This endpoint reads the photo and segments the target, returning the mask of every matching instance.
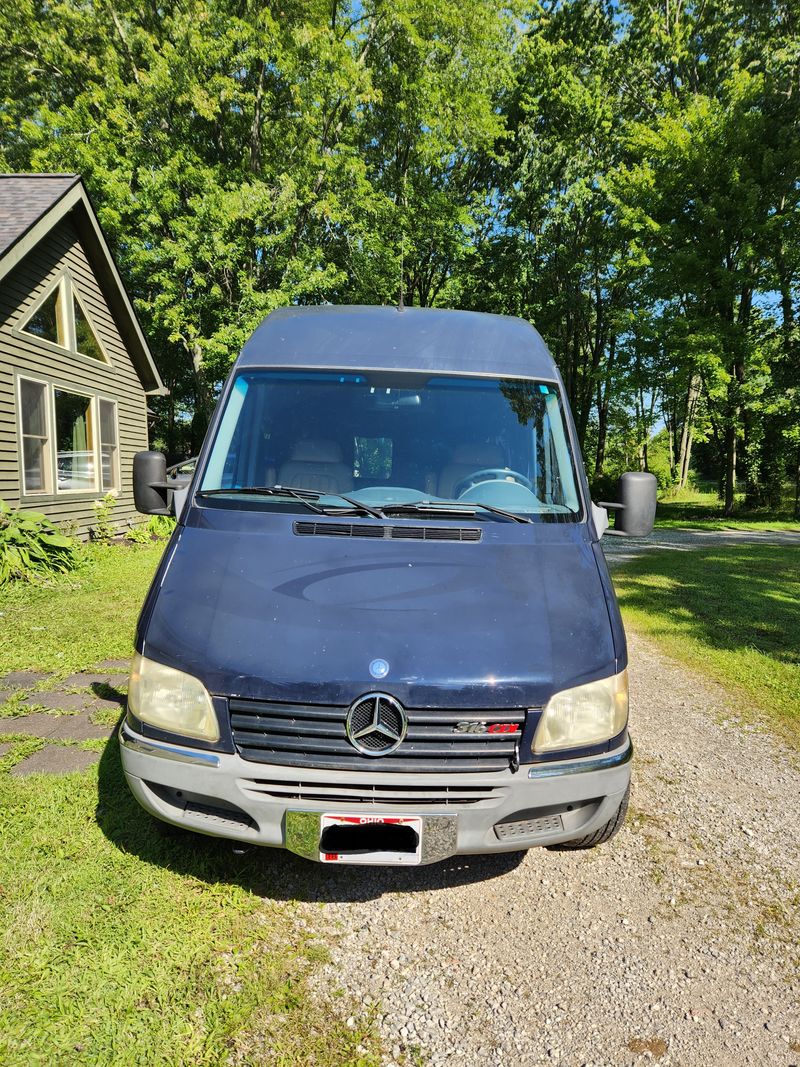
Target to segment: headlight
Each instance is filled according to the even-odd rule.
[[[570,748],[591,746],[606,741],[620,733],[626,726],[628,715],[628,689],[627,670],[617,675],[559,692],[550,699],[543,712],[537,728],[532,747],[535,754]]]
[[[144,723],[174,733],[213,742],[219,740],[218,723],[209,694],[200,681],[191,675],[153,661],[137,654],[133,661],[128,690],[128,706],[132,713]]]

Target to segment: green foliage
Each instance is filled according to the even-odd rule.
[[[619,568],[613,578],[626,624],[655,639],[670,654],[711,677],[736,696],[735,707],[737,716],[761,716],[796,749],[800,741],[800,618],[796,609],[800,594],[800,570],[796,547],[752,544],[683,552],[651,553]]]
[[[672,489],[660,495],[657,509],[656,526],[662,528],[721,530],[759,530],[763,531],[782,530],[800,533],[800,520],[792,518],[793,495],[790,487],[786,486],[781,504],[775,509],[747,509],[745,493],[737,493],[735,500],[735,507],[732,514],[725,514],[722,500],[717,490],[700,483],[697,488]]]
[[[148,523],[140,523],[130,527],[126,534],[127,540],[137,544],[149,544],[153,539],[152,535],[147,528]]]
[[[651,439],[648,450],[648,470],[657,477],[659,490],[663,491],[672,488],[676,483],[675,471],[671,468],[668,447],[668,431],[662,430]]]
[[[83,175],[126,278],[171,395],[150,401],[161,417],[156,434],[172,456],[196,453],[219,385],[250,330],[273,308],[291,303],[392,302],[451,305],[521,315],[538,325],[559,363],[592,475],[653,465],[661,483],[686,487],[695,456],[724,487],[729,512],[740,482],[751,506],[774,507],[788,478],[800,483],[800,240],[800,94],[795,89],[800,50],[795,14],[782,0],[722,0],[666,8],[639,0],[576,0],[526,8],[490,0],[295,1],[276,11],[222,0],[194,0],[157,14],[128,0],[110,5],[26,1],[0,9],[0,164],[11,170],[75,170]]]
[[[176,521],[173,517],[165,515],[153,515],[145,522],[131,527],[127,534],[127,539],[137,544],[147,544],[154,540],[165,540],[170,537],[176,525]]]
[[[190,834],[170,838],[138,807],[123,778],[116,739],[110,740],[98,767],[82,775],[11,778],[7,769],[31,747],[16,741],[0,772],[0,830],[6,843],[0,861],[4,905],[0,914],[0,989],[4,1006],[0,1022],[0,1061],[9,1067],[56,1063],[126,1067],[215,1067],[228,1062],[376,1066],[380,1057],[357,1048],[375,1047],[366,1026],[346,1027],[347,1003],[341,1006],[342,1017],[312,998],[307,980],[319,966],[319,947],[293,922],[292,907],[269,900],[282,892],[276,871],[303,863],[290,857],[277,865],[262,852],[237,859],[223,842]]]
[[[92,540],[103,543],[108,543],[116,535],[116,529],[112,521],[112,514],[118,500],[113,492],[109,492],[100,500],[93,503],[95,514],[95,523],[91,531]]]
[[[0,587],[15,581],[24,581],[28,582],[73,570],[79,563],[78,545],[74,540],[64,534],[43,515],[33,512],[13,511],[4,500],[0,499]]]
[[[151,403],[165,414],[167,451],[197,451],[217,387],[247,335],[269,311],[284,304],[352,300],[374,303],[397,299],[402,273],[408,301],[432,302],[459,262],[484,211],[487,163],[504,125],[496,100],[510,74],[514,24],[510,10],[495,0],[323,4],[313,0],[290,4],[277,13],[220,0],[193,0],[157,16],[128,0],[110,7],[63,0],[44,6],[25,0],[21,10],[0,12],[0,159],[9,169],[68,170],[82,173],[124,271],[171,396]]]
[[[287,854],[278,863],[267,849],[234,858],[227,843],[193,834],[169,836],[138,807],[123,778],[116,738],[107,743],[98,766],[81,775],[12,777],[8,770],[44,743],[24,736],[22,723],[0,759],[0,881],[3,905],[0,909],[0,1060],[5,1067],[53,1064],[185,1067],[221,1065],[226,1062],[372,1066],[379,1061],[367,1025],[346,1026],[352,1008],[344,1001],[340,1016],[311,997],[307,981],[322,959],[319,944],[295,922],[286,895],[287,868],[293,885],[309,880],[301,894],[311,896],[317,868]],[[0,675],[21,668],[56,672],[59,677],[131,654],[136,617],[164,546],[90,545],[91,563],[74,580],[3,589],[0,635]]]
[[[3,625],[0,629],[0,664],[3,670],[38,668],[42,670],[72,673],[106,659],[126,659],[132,654],[135,622],[164,546],[154,543],[150,545],[90,545],[85,548],[86,565],[68,578],[35,585],[13,584],[2,589]]]

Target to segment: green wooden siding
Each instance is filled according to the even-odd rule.
[[[74,523],[79,536],[87,536],[95,518],[92,502],[101,498],[101,491],[60,493],[22,497],[21,462],[17,402],[17,381],[19,376],[44,380],[57,387],[115,401],[117,405],[120,489],[112,521],[122,529],[143,519],[134,509],[132,490],[132,462],[134,453],[148,447],[146,396],[69,216],[56,224],[47,236],[0,282],[0,496],[13,507],[43,512],[53,521]],[[17,332],[36,302],[64,269],[68,269],[111,365],[74,353],[63,351],[29,334]]]

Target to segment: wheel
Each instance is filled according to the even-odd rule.
[[[453,488],[453,498],[457,499],[461,494],[476,485],[486,482],[501,480],[511,480],[523,486],[533,492],[533,483],[524,475],[509,468],[485,468],[471,473],[458,481]]]
[[[616,835],[624,823],[628,807],[630,791],[629,784],[616,812],[606,824],[587,836],[573,840],[549,846],[549,850],[560,851],[589,849],[608,841]]]

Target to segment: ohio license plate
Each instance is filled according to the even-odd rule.
[[[376,815],[340,814],[323,814],[320,824],[320,862],[330,863],[375,865],[420,864],[423,817],[385,814]]]

